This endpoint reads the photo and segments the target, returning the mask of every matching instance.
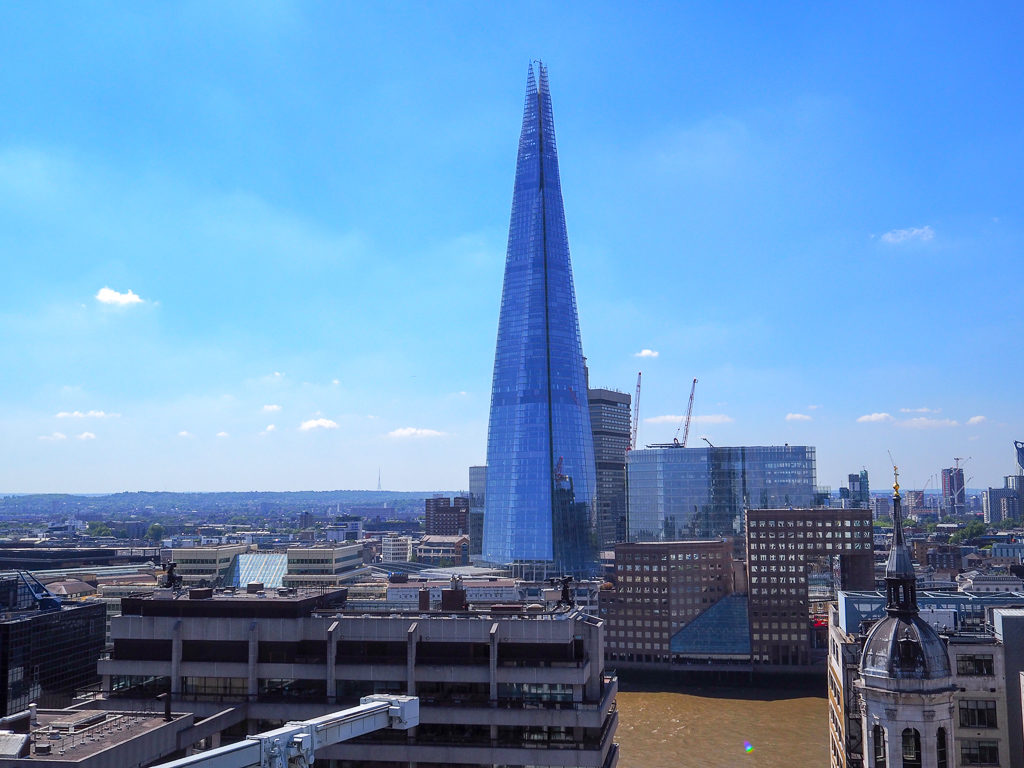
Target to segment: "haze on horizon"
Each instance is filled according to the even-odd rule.
[[[0,128],[0,247],[6,296],[0,311],[0,489],[6,492],[72,492],[337,489],[386,488],[465,488],[467,466],[484,462],[491,375],[526,64],[539,57],[548,65],[582,338],[592,384],[631,392],[642,369],[640,443],[670,441],[685,410],[691,381],[699,377],[691,442],[705,434],[715,445],[806,444],[817,446],[818,483],[834,487],[865,466],[875,489],[890,484],[889,449],[910,489],[963,456],[970,487],[997,486],[1015,468],[1012,440],[1024,438],[1022,334],[1024,213],[1020,188],[1024,9],[1012,2],[951,9],[924,3],[813,8],[787,3],[726,14],[719,4],[430,5],[190,2],[128,8],[116,3],[5,6],[0,12],[1,89],[10,108]]]

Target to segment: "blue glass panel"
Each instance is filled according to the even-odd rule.
[[[539,64],[537,80],[530,68],[518,155],[495,358],[488,439],[483,558],[492,563],[547,563],[552,571],[592,572],[596,559],[593,537],[592,500],[595,470],[585,376],[559,176],[551,104],[546,69]]]

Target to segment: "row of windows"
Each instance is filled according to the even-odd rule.
[[[752,519],[748,521],[748,527],[753,529],[759,527],[772,528],[814,527],[818,528],[845,527],[853,527],[872,526],[871,521],[867,519],[821,520],[809,520],[805,519],[795,520],[781,520],[777,521],[773,519],[764,520]]]

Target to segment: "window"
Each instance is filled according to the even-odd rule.
[[[887,762],[886,753],[885,730],[879,725],[875,725],[873,731],[874,768],[886,768]]]
[[[902,762],[903,768],[922,768],[921,749],[920,734],[916,729],[906,728],[902,734]]]
[[[990,676],[994,674],[993,655],[963,655],[957,654],[957,674],[961,675],[978,676]]]
[[[961,742],[961,761],[963,765],[997,765],[999,761],[998,750],[998,742],[994,740],[976,740],[968,739]]]
[[[996,702],[991,700],[960,700],[959,705],[959,718],[961,727],[974,728],[997,728]]]
[[[948,768],[948,757],[946,739],[946,733],[944,728],[938,728],[937,733],[936,753],[937,761],[937,768]]]

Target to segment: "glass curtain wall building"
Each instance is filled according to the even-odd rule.
[[[765,446],[684,448],[670,444],[631,451],[627,457],[630,541],[662,541],[730,535],[742,531],[744,510],[815,506],[816,462],[815,448],[807,446]]]
[[[517,163],[494,366],[487,452],[487,471],[482,559],[493,564],[518,564],[524,573],[589,573],[596,567],[592,502],[595,484],[595,467],[586,382],[561,192],[550,95],[546,68],[540,63],[530,68]]]

